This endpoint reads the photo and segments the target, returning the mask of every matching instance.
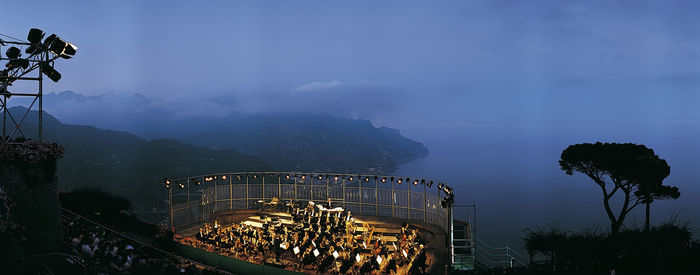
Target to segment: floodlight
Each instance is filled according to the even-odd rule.
[[[6,65],[7,68],[9,69],[13,69],[19,67],[26,69],[29,67],[29,60],[25,59],[13,59],[15,60],[10,60]]]
[[[418,180],[414,180],[413,183],[414,186],[418,185]]]
[[[164,178],[164,183],[166,188],[169,189],[171,188],[171,182],[168,178]]]
[[[318,177],[319,180],[322,180],[323,176],[322,178],[322,175],[319,174]]]
[[[45,34],[43,31],[37,28],[31,28],[29,32],[27,38],[28,41],[33,44],[40,44]]]
[[[335,176],[334,177],[334,181],[338,181],[338,179],[339,179],[337,175]]]
[[[442,190],[444,185],[443,183],[439,183],[438,187],[436,187],[440,190]]]
[[[66,41],[59,37],[56,37],[52,42],[50,46],[49,45],[49,50],[53,53],[57,55],[59,55],[63,54],[67,44]]]
[[[6,54],[7,58],[14,59],[15,59],[21,56],[21,52],[19,48],[15,47],[10,47],[6,52]]]
[[[290,179],[290,175],[288,173],[285,177],[286,179]]]
[[[42,62],[40,65],[42,73],[43,73],[54,82],[58,82],[61,78],[61,74],[46,62]]]
[[[242,179],[241,175],[237,175],[237,179],[240,180]]]
[[[386,177],[385,177],[381,179],[381,182],[384,183],[386,182]]]
[[[353,177],[351,175],[349,178],[349,181],[353,181]]]
[[[306,179],[306,175],[302,175],[301,178],[302,181]]]
[[[433,185],[433,181],[429,181],[427,184],[428,187],[431,187]]]
[[[365,177],[365,182],[369,182],[370,178],[369,180],[369,177]]]
[[[44,43],[43,41],[44,46],[49,47],[53,42],[57,36],[55,35],[57,34],[53,34],[49,36],[44,40]]]
[[[194,184],[198,186],[201,185],[201,181],[199,179],[195,178],[193,178],[192,181]]]
[[[180,189],[184,189],[185,185],[180,182],[182,181],[178,181],[176,182],[178,186]]]
[[[402,179],[400,177],[398,180],[397,178],[397,183],[400,184],[402,183]]]
[[[227,178],[227,176],[225,175],[223,175],[221,176],[222,180],[226,180]]]
[[[76,54],[78,47],[71,43],[67,43],[65,48],[63,54],[61,54],[61,57],[65,59],[69,59]]]

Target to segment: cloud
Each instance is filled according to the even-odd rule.
[[[321,81],[314,81],[300,86],[295,89],[298,91],[306,92],[309,91],[314,91],[327,89],[343,85],[344,84],[336,80],[332,80],[332,81],[325,82]]]

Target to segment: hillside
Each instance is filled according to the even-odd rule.
[[[257,157],[270,164],[273,169],[284,170],[352,172],[392,172],[401,162],[422,157],[428,154],[427,148],[420,143],[402,136],[398,130],[382,127],[374,127],[369,120],[344,118],[321,113],[280,113],[244,114],[234,111],[236,106],[227,99],[214,99],[196,98],[197,102],[188,102],[184,99],[154,99],[137,94],[110,92],[92,96],[85,96],[69,91],[47,94],[44,103],[45,109],[60,118],[73,124],[90,125],[105,129],[123,130],[145,139],[171,138],[187,143],[209,148],[222,149],[234,149]],[[18,98],[15,103],[24,104]]]
[[[58,164],[59,189],[65,190],[86,186],[98,188],[128,197],[137,201],[154,201],[156,184],[160,183],[163,177],[187,176],[205,173],[231,171],[242,171],[266,169],[270,167],[258,158],[229,149],[225,150],[208,149],[187,144],[171,139],[159,139],[148,141],[122,131],[101,130],[95,127],[63,124],[51,115],[44,113],[44,140],[58,143],[65,147],[65,154]],[[32,138],[36,136],[37,129],[36,124],[38,112],[32,111],[27,117],[23,131]],[[27,109],[20,107],[13,107],[10,112],[17,117]]]

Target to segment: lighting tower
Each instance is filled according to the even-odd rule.
[[[33,28],[29,32],[26,41],[3,35],[0,39],[0,61],[7,61],[4,67],[0,67],[0,111],[3,115],[2,122],[2,138],[0,142],[0,148],[12,142],[13,138],[28,138],[21,126],[34,105],[38,103],[38,140],[42,142],[43,134],[42,118],[43,114],[43,77],[45,76],[57,83],[61,79],[61,75],[54,67],[55,60],[60,58],[69,59],[76,55],[77,47],[53,33],[44,39],[45,34],[41,29]],[[8,101],[11,97],[27,97],[32,100],[26,111],[20,118],[9,112]],[[13,91],[12,86],[17,81],[28,81],[37,83],[37,89],[30,91]],[[33,77],[31,72],[36,72]]]

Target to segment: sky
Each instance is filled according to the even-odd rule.
[[[638,142],[654,148],[672,167],[671,181],[681,187],[683,207],[669,208],[668,213],[698,206],[699,178],[695,173],[695,154],[700,152],[700,40],[700,1],[201,1],[134,1],[28,2],[14,1],[3,4],[3,9],[18,11],[4,15],[0,33],[24,39],[31,26],[60,36],[79,47],[76,58],[56,63],[63,80],[45,85],[48,92],[74,91],[86,95],[137,93],[160,100],[162,107],[186,116],[221,116],[229,112],[320,112],[371,120],[375,125],[397,128],[406,136],[424,142],[439,157],[439,166],[424,164],[424,173],[445,173],[455,179],[469,172],[468,178],[492,187],[494,182],[523,180],[534,182],[528,191],[504,186],[539,204],[543,195],[558,190],[541,182],[572,181],[557,168],[557,157],[568,144],[599,141]],[[469,198],[469,189],[481,187],[466,184],[456,192]],[[445,146],[456,148],[451,155],[442,155]],[[581,182],[571,188],[593,188]],[[696,211],[685,218],[700,220]],[[101,109],[87,106],[86,113]]]

